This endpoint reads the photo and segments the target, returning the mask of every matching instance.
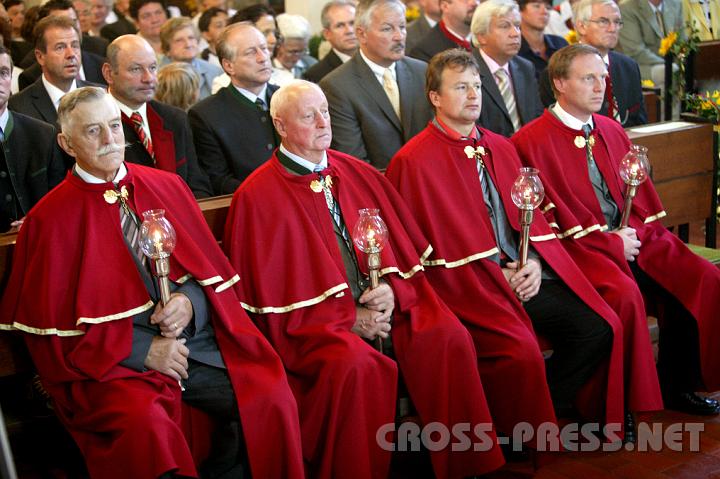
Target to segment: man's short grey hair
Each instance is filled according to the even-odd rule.
[[[300,91],[310,89],[314,89],[322,93],[322,91],[319,86],[314,83],[304,80],[296,79],[287,83],[273,94],[270,103],[270,114],[274,121],[289,102],[297,96],[297,92]]]
[[[309,40],[311,34],[310,25],[307,19],[300,15],[283,13],[276,17],[277,26],[280,33],[284,39],[294,39]]]
[[[348,6],[355,8],[355,3],[351,2],[347,0],[332,0],[324,5],[321,12],[321,24],[324,29],[330,29],[331,25],[329,16],[329,12],[332,8],[336,8]]]
[[[477,36],[487,34],[493,17],[504,16],[512,12],[517,12],[519,15],[519,8],[517,3],[512,0],[486,0],[477,7],[474,13],[471,24],[471,29],[473,44],[477,46]]]
[[[60,127],[63,134],[68,134],[72,126],[72,112],[81,104],[87,103],[104,99],[111,96],[102,88],[98,87],[81,87],[64,95],[61,100],[57,111]]]
[[[356,11],[355,26],[367,29],[370,25],[372,13],[380,6],[389,6],[394,8],[404,16],[405,16],[406,8],[404,3],[399,0],[361,0],[358,5]]]
[[[225,29],[223,29],[218,38],[216,44],[216,52],[221,65],[224,58],[231,62],[235,60],[237,50],[234,45],[230,44],[228,40],[233,32],[239,29],[248,28],[253,28],[257,30],[251,21],[243,21],[228,25]]]
[[[612,5],[618,7],[614,0],[581,0],[572,5],[573,21],[575,23],[581,22],[586,23],[592,18],[592,5]]]

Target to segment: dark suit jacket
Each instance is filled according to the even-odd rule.
[[[105,86],[106,82],[102,74],[102,65],[105,59],[83,50],[82,55],[82,63],[85,76],[87,81],[97,85],[101,85]],[[22,90],[35,82],[41,76],[42,72],[40,65],[35,62],[21,73],[18,78],[19,89]]]
[[[405,51],[409,53],[432,28],[423,14],[419,18],[412,22],[407,26],[406,47]]]
[[[433,27],[425,35],[415,46],[412,50],[405,50],[409,52],[409,56],[427,62],[436,54],[448,49],[454,48],[458,48],[458,45],[446,36],[439,27],[440,22]]]
[[[547,67],[548,61],[547,61],[535,53],[530,47],[524,37],[522,37],[520,50],[518,54],[519,56],[528,60],[535,66],[536,79],[538,79],[542,71]],[[546,52],[548,59],[558,50],[568,45],[567,41],[562,37],[555,35],[546,34],[544,37],[544,42],[546,46]]]
[[[56,129],[50,125],[19,113],[11,112],[13,124],[12,130],[2,143],[10,178],[16,197],[24,215],[51,189],[61,182],[65,175],[66,170],[61,151],[56,140]]]
[[[153,148],[155,155],[155,163],[141,142],[130,120],[124,114],[122,119],[125,139],[127,146],[124,157],[126,161],[177,173],[189,186],[196,198],[202,198],[212,196],[209,180],[206,175],[199,167],[186,113],[181,109],[152,100],[147,105],[147,114]]]
[[[10,97],[8,104],[8,108],[12,111],[20,113],[45,122],[50,124],[59,130],[57,123],[57,112],[53,105],[49,95],[42,82],[42,78],[38,78],[35,82],[18,93]],[[98,86],[100,85],[80,80],[76,81],[78,87],[89,86]]]
[[[214,194],[219,195],[233,193],[244,179],[258,167],[269,159],[275,147],[279,145],[269,113],[261,111],[247,99],[237,97],[241,95],[232,84],[194,105],[189,111],[189,120],[200,165],[209,176]],[[267,104],[278,86],[267,84]]]
[[[343,64],[342,60],[339,57],[332,49],[323,59],[322,59],[306,70],[303,76],[304,79],[318,84],[324,77],[338,67]]]
[[[482,109],[478,124],[496,133],[509,137],[514,133],[513,125],[497,84],[490,70],[477,49],[474,49],[473,53],[479,65],[482,85]],[[539,98],[537,81],[532,63],[515,55],[508,63],[516,101],[517,109],[520,119],[521,126],[526,124],[543,114],[543,106]]]
[[[628,127],[645,124],[648,122],[642,91],[641,79],[638,64],[628,56],[610,50],[608,57],[610,65],[609,73],[612,84],[613,92],[617,101],[621,122],[624,127]],[[540,79],[540,93],[543,104],[548,106],[555,102],[555,97],[551,87],[547,69],[542,72]],[[598,114],[607,115],[608,109],[608,102],[606,97]]]
[[[103,26],[100,32],[101,36],[111,42],[120,36],[127,34],[133,34],[137,32],[136,26],[126,17],[115,10],[118,20],[117,22]]]
[[[379,169],[385,169],[393,155],[411,138],[425,128],[433,115],[429,103],[425,98],[424,90],[426,63],[412,58],[406,57],[396,62],[396,73],[400,96],[401,121],[395,113],[384,89],[358,51],[351,59],[324,78],[320,84],[328,100],[333,132],[332,148],[351,155],[369,163]]]

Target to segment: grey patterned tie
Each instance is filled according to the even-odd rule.
[[[513,125],[514,131],[520,130],[521,124],[517,109],[517,105],[515,99],[507,72],[501,68],[496,71],[494,75],[503,100]]]

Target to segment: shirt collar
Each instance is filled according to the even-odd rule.
[[[449,137],[454,140],[479,139],[479,132],[477,126],[474,126],[471,132],[467,137],[463,135],[443,122],[436,116],[434,120],[438,127]]]
[[[318,165],[325,169],[328,165],[326,152],[323,152],[323,157],[320,163],[316,164],[301,157],[289,151],[281,143],[279,150],[285,155],[293,161],[302,167],[312,172],[315,170]]]
[[[133,113],[138,112],[142,118],[144,125],[148,125],[147,114],[147,103],[143,103],[136,111],[132,109],[113,96],[122,113],[129,118],[131,117]]]
[[[425,15],[423,15],[431,28],[434,28],[438,22],[424,14]]]
[[[479,49],[480,54],[488,67],[493,77],[498,70],[503,69],[508,75],[510,78],[510,73],[508,63],[504,65],[500,65],[493,59],[489,56],[481,49]]]
[[[562,123],[568,127],[575,130],[581,130],[584,124],[589,124],[592,129],[594,126],[593,122],[592,115],[590,116],[589,121],[585,122],[575,117],[566,111],[560,106],[559,102],[557,102],[550,107],[551,111],[555,114]]]
[[[55,109],[57,110],[59,103],[61,99],[66,93],[49,82],[43,73],[41,77],[42,78],[42,82],[48,94]],[[77,87],[75,78],[74,78],[68,91],[69,92],[75,90]]]
[[[650,7],[654,14],[657,10],[658,11],[662,13],[663,11],[663,2],[660,2],[660,4],[656,6],[651,2],[648,0],[648,3]]]
[[[9,111],[7,107],[6,107],[4,111],[0,116],[0,127],[4,133],[5,131],[6,133],[7,124],[9,120]]]
[[[266,97],[267,83],[263,85],[262,89],[258,95],[256,95],[252,92],[243,88],[237,86],[232,83],[230,84],[240,93],[250,101],[255,104],[257,98],[261,98],[266,104],[266,107],[268,107]]]
[[[386,68],[373,62],[366,56],[362,50],[359,50],[362,58],[366,63],[378,79],[382,82],[382,81]],[[390,69],[393,76],[396,80],[396,65],[394,61],[393,64],[387,69]]]
[[[342,62],[343,63],[347,62],[351,57],[351,56],[341,52],[338,50],[334,48],[332,48],[332,49],[337,56],[339,57]]]
[[[471,42],[472,38],[472,33],[470,33],[465,37],[463,37],[449,27],[447,23],[444,23],[445,27],[450,34],[454,36],[458,39],[466,41]]]
[[[103,184],[108,182],[95,176],[84,170],[75,162],[74,171],[81,179],[87,183],[94,184]],[[112,182],[117,184],[120,181],[127,175],[127,170],[125,164],[122,162]]]

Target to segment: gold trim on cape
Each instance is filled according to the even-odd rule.
[[[392,273],[396,273],[404,279],[407,279],[411,277],[419,271],[425,270],[421,263],[413,267],[412,269],[407,272],[403,273],[396,267],[390,267],[384,268],[379,271],[379,275],[382,276]]]
[[[497,246],[491,249],[483,252],[477,253],[462,259],[455,261],[448,261],[444,259],[439,259],[427,261],[423,262],[425,266],[443,266],[448,269],[457,267],[462,266],[476,260],[485,258],[495,254],[499,253]]]
[[[245,309],[256,314],[281,313],[286,313],[298,309],[314,305],[319,303],[331,296],[350,287],[346,283],[342,283],[326,291],[317,297],[301,301],[285,306],[273,306],[257,307],[241,302],[241,306]]]
[[[664,217],[668,214],[664,210],[654,215],[648,217],[644,220],[644,224],[647,224],[654,221]]]
[[[604,231],[608,230],[608,226],[607,225],[603,225],[595,224],[573,235],[573,239],[578,239],[583,237],[594,231]]]
[[[175,283],[180,284],[182,284],[192,278],[192,275],[188,273],[188,274],[185,275],[179,278],[175,281]]]
[[[218,286],[215,290],[216,293],[219,293],[229,288],[240,280],[239,274],[235,274],[234,276],[227,281]]]
[[[560,239],[562,239],[568,236],[570,236],[577,232],[582,230],[582,227],[578,225],[567,230],[565,232],[559,233],[556,236]],[[558,225],[554,224],[555,227],[559,229]]]
[[[545,206],[545,207],[541,209],[541,213],[543,214],[547,213],[550,209],[556,208],[556,204],[555,206],[554,203],[550,203]]]
[[[210,278],[203,280],[197,279],[198,284],[202,286],[208,286],[222,281],[222,277],[220,276],[214,276]]]
[[[62,337],[67,337],[84,335],[86,332],[79,330],[59,330],[55,328],[51,328],[43,329],[31,327],[20,323],[15,322],[12,325],[0,324],[0,330],[12,331],[16,330],[37,335],[56,335]]]
[[[539,242],[557,239],[557,235],[553,233],[548,234],[539,236],[530,236],[530,240],[534,242]]]
[[[76,322],[76,326],[82,323],[95,324],[121,319],[138,314],[147,310],[153,307],[155,305],[151,300],[143,305],[126,311],[105,316],[93,318],[85,317],[80,317]]]

